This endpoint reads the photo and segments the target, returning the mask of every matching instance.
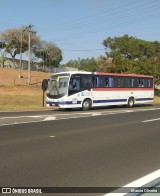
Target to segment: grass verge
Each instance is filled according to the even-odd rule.
[[[0,86],[0,111],[14,111],[33,110],[43,110],[47,109],[45,105],[45,107],[42,106],[42,93],[41,86],[34,86],[30,85],[32,86]],[[149,102],[152,104],[160,104],[160,98],[159,96],[155,96],[155,98],[153,102]]]
[[[13,111],[32,110],[36,110],[40,109],[41,110],[46,109],[46,107],[43,107],[42,104],[42,91],[40,86],[1,86],[0,89],[1,94],[0,97],[0,111]]]

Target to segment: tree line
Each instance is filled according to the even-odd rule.
[[[75,67],[81,70],[90,71],[97,71],[117,73],[131,73],[149,75],[153,75],[156,83],[160,81],[160,42],[156,41],[150,42],[152,41],[147,41],[139,39],[135,37],[125,35],[121,37],[112,37],[114,38],[109,37],[102,42],[104,43],[102,43],[106,50],[105,56],[101,56],[96,59],[94,58],[81,59],[75,60],[71,60],[64,65],[64,66],[68,66]]]

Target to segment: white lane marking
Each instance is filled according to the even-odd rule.
[[[48,121],[55,120],[57,118],[55,116],[52,116],[48,117],[42,120],[44,121]]]
[[[8,123],[4,124],[0,124],[0,127],[3,126],[15,125],[22,124],[27,124],[31,123],[44,122],[41,120],[37,120],[39,121],[35,121],[23,122],[16,122],[10,123],[6,124]]]
[[[57,119],[55,120],[59,120],[70,119],[83,118],[92,117],[90,116],[75,116],[66,118],[65,117]]]
[[[156,171],[149,174],[145,176],[130,183],[122,187],[122,188],[125,187],[140,187],[138,188],[142,187],[147,184],[151,182],[152,181],[156,180],[156,179],[160,178],[160,169],[158,170],[156,170]],[[103,195],[106,196],[123,196],[129,193],[118,193],[118,189],[116,192],[117,193],[110,193]]]
[[[156,118],[158,119],[153,119],[142,121],[143,122],[149,122],[156,121],[160,120],[160,118]]]
[[[12,119],[27,118],[46,118],[44,117],[48,118],[46,117],[51,117],[51,115],[33,115],[35,116],[32,115],[30,116],[12,116],[14,117],[10,116],[4,117],[0,117],[0,120],[8,119]],[[65,116],[72,115],[78,115],[76,114],[80,115],[78,114],[82,115],[80,114],[92,115],[91,111],[90,113],[76,113],[62,114],[56,114],[54,115],[60,116],[61,115]]]
[[[55,136],[50,136],[50,138],[55,138]]]
[[[96,113],[91,113],[92,116],[98,116],[103,114],[99,112],[94,112]]]
[[[17,116],[13,117],[1,117],[0,120],[3,119],[1,120],[6,119],[11,119],[24,118],[43,118],[43,116]]]

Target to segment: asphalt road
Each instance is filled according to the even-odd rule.
[[[69,111],[71,112],[59,111],[32,112],[0,113],[0,186],[41,187],[63,187],[67,186],[72,187],[115,187],[119,187],[129,183],[160,168],[160,104],[153,106],[148,106],[136,107],[132,109],[124,108],[109,108],[93,110],[85,112],[79,111]]]

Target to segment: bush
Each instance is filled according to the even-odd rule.
[[[160,97],[160,90],[155,88],[154,91],[154,93],[155,95]]]

